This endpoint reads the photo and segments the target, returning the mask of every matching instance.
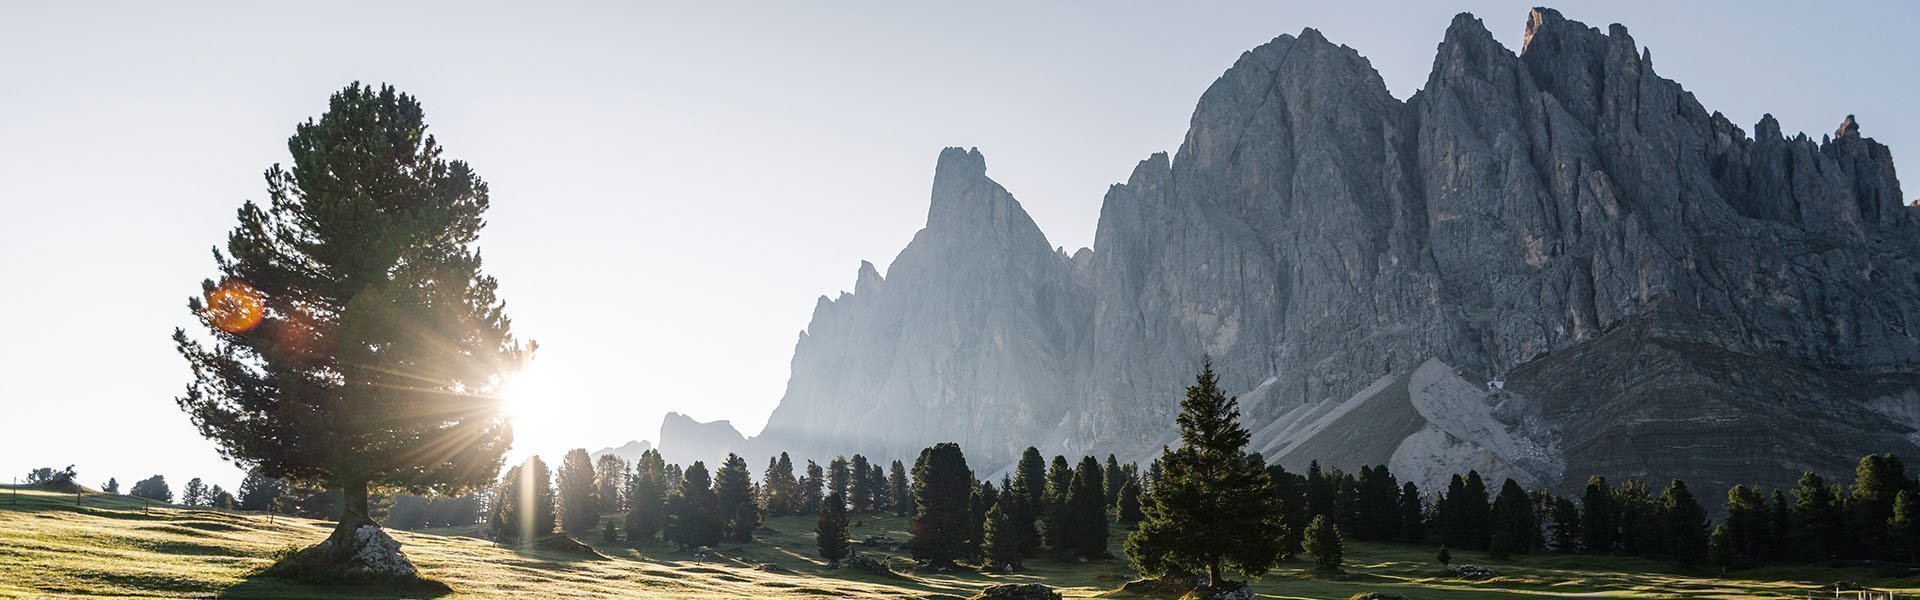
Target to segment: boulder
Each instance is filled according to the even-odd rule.
[[[1061,600],[1062,596],[1059,592],[1046,585],[1030,584],[1000,584],[989,586],[976,595],[972,596],[970,600]]]

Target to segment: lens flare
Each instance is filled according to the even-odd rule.
[[[232,334],[246,333],[259,325],[263,318],[264,312],[262,302],[258,292],[243,282],[229,279],[225,281],[217,288],[207,293],[205,311],[209,322],[222,331]]]

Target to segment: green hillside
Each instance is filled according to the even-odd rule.
[[[697,557],[660,544],[639,550],[587,538],[605,557],[507,549],[454,532],[430,533],[393,532],[421,570],[454,589],[452,597],[633,598],[730,598],[753,597],[896,598],[966,597],[993,583],[1038,581],[1061,588],[1068,597],[1143,597],[1116,591],[1134,576],[1121,559],[1083,564],[1037,559],[1019,574],[919,573],[887,577],[846,569],[831,571],[813,557],[812,518],[774,518],[754,544],[720,547],[713,556]],[[170,597],[418,597],[405,591],[308,587],[248,576],[286,549],[318,542],[331,528],[326,522],[234,514],[171,506],[144,507],[141,501],[123,496],[87,495],[76,505],[74,495],[25,490],[0,490],[0,597],[29,597],[83,595]],[[1304,574],[1305,561],[1297,561],[1256,584],[1264,598],[1342,598],[1373,590],[1415,598],[1596,597],[1803,597],[1835,581],[1856,581],[1870,586],[1920,595],[1920,580],[1879,580],[1871,568],[1778,568],[1739,572],[1741,579],[1717,579],[1706,573],[1678,574],[1662,563],[1626,558],[1546,555],[1493,563],[1471,552],[1456,552],[1455,563],[1488,564],[1503,575],[1489,581],[1467,582],[1440,576],[1427,547],[1391,544],[1350,544],[1347,575],[1332,580]],[[855,516],[854,540],[878,535],[906,541],[904,518]],[[906,567],[905,557],[882,546],[857,546],[863,554],[888,555],[896,566]],[[1112,546],[1119,553],[1120,533],[1116,530]]]

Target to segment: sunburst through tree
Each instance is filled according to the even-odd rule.
[[[464,162],[443,160],[441,148],[427,132],[420,103],[409,95],[355,83],[332,95],[327,113],[299,125],[288,143],[293,159],[290,169],[277,164],[265,172],[269,200],[264,207],[248,200],[238,211],[239,224],[214,254],[221,280],[203,282],[204,294],[188,302],[209,336],[197,339],[178,329],[173,338],[195,375],[178,404],[227,459],[271,477],[316,483],[344,493],[339,524],[326,542],[305,553],[306,559],[346,566],[372,539],[387,543],[367,510],[370,487],[454,493],[492,481],[513,438],[495,392],[533,351],[513,339],[493,278],[482,274],[476,242],[488,204],[488,187]]]

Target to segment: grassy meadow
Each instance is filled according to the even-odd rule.
[[[1023,572],[988,575],[970,571],[873,575],[850,569],[830,570],[814,556],[811,518],[774,518],[753,544],[725,545],[700,558],[659,543],[638,549],[599,541],[597,532],[585,539],[602,557],[505,548],[463,534],[473,531],[392,532],[423,573],[452,587],[452,597],[631,598],[965,598],[995,583],[1038,582],[1054,586],[1072,598],[1153,598],[1118,591],[1133,575],[1121,559],[1080,563],[1043,559],[1031,560]],[[418,597],[420,593],[366,588],[308,587],[250,575],[287,549],[317,543],[330,531],[330,523],[293,518],[243,515],[162,505],[149,508],[129,496],[87,495],[76,504],[74,495],[0,487],[0,597],[118,596],[123,597],[274,597],[385,598]],[[1662,563],[1627,558],[1540,554],[1498,562],[1474,552],[1455,552],[1454,562],[1491,566],[1502,576],[1478,583],[1444,577],[1425,546],[1349,543],[1345,576],[1314,575],[1305,560],[1297,560],[1256,583],[1256,590],[1265,598],[1346,598],[1362,592],[1380,592],[1420,599],[1477,598],[1832,597],[1824,587],[1836,581],[1855,581],[1873,588],[1920,595],[1920,579],[1882,579],[1870,568],[1769,568],[1735,572],[1732,578],[1717,577],[1714,571],[1680,572]],[[854,516],[853,538],[860,553],[888,557],[899,568],[909,564],[903,553],[857,544],[872,535],[908,540],[905,518]],[[1111,547],[1119,555],[1121,532],[1115,530]]]

